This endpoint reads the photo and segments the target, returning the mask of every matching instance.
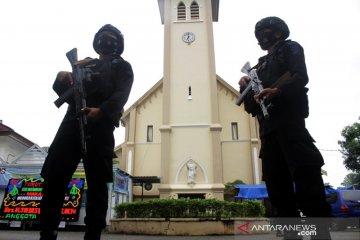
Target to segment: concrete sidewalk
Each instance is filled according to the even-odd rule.
[[[248,235],[241,235],[211,236],[155,236],[133,235],[128,235],[112,233],[103,233],[101,240],[243,240],[282,240],[274,234]],[[0,230],[0,240],[39,240],[39,231],[7,230]],[[360,240],[360,233],[358,228],[356,231],[346,231],[342,232],[338,231],[331,232],[332,240]],[[84,232],[77,232],[61,231],[59,233],[58,240],[82,240]],[[309,239],[308,237],[303,239]]]

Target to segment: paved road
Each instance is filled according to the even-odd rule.
[[[258,235],[243,235],[211,236],[155,236],[133,235],[113,234],[107,233],[102,234],[102,240],[244,240],[279,240],[282,239],[272,234]],[[39,233],[36,231],[7,230],[6,230],[0,230],[0,240],[39,240]],[[360,240],[360,231],[347,231],[345,232],[331,232],[332,240]],[[75,232],[63,231],[59,233],[58,240],[83,240],[83,232]],[[309,239],[308,237],[303,239]]]

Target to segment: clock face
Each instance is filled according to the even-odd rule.
[[[185,42],[190,44],[191,43],[195,40],[195,36],[194,33],[190,32],[185,32],[182,37],[182,40]]]

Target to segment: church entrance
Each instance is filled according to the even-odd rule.
[[[204,194],[198,193],[186,193],[184,194],[178,194],[178,198],[181,199],[179,198],[192,199],[205,199],[205,194],[203,193]]]

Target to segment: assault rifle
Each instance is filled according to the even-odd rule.
[[[250,82],[246,88],[241,94],[239,98],[237,99],[235,103],[239,106],[241,105],[245,98],[245,97],[251,89],[253,90],[255,94],[259,94],[263,89],[263,87],[261,83],[261,81],[258,77],[256,70],[257,69],[252,69],[249,62],[246,62],[244,66],[242,67],[241,71],[246,74],[250,77]],[[284,84],[291,76],[290,72],[288,71],[287,71],[276,80],[271,86],[271,88],[279,87],[280,86]],[[272,104],[270,104],[266,106],[265,103],[266,97],[263,97],[260,101],[259,103],[263,114],[266,120],[267,119],[269,118],[269,114],[267,110],[267,108]]]
[[[245,97],[251,89],[253,90],[255,94],[259,94],[265,88],[263,88],[261,80],[259,79],[257,74],[256,69],[252,69],[250,63],[246,62],[244,66],[242,67],[241,71],[250,77],[250,82],[246,88],[241,94],[239,98],[236,100],[236,104],[239,106],[241,105],[245,98]],[[269,114],[265,105],[264,100],[265,102],[265,97],[264,97],[260,99],[259,104],[261,108],[261,110],[266,120],[269,118]]]
[[[86,116],[82,111],[86,106],[86,94],[83,82],[87,80],[90,81],[91,73],[90,69],[82,67],[78,64],[77,48],[75,48],[66,53],[66,55],[72,67],[72,71],[73,83],[72,87],[70,88],[55,101],[54,103],[58,108],[69,99],[73,98],[75,103],[75,109],[77,116],[79,126],[81,145],[82,154],[86,154],[87,150],[86,145],[85,126],[87,125],[87,120]]]

